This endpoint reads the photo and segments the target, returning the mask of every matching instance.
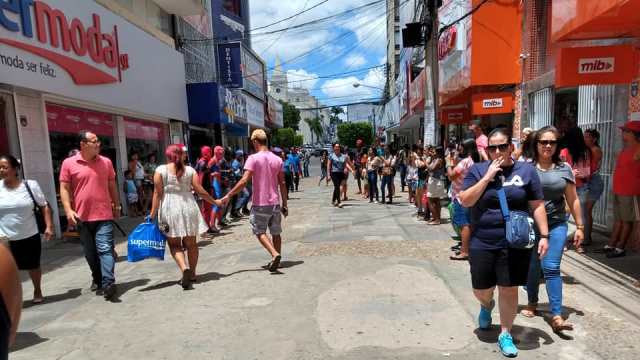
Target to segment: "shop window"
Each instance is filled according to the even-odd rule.
[[[223,0],[222,5],[224,10],[238,17],[242,17],[241,0]]]
[[[125,118],[125,131],[127,151],[128,157],[134,152],[138,153],[140,162],[144,165],[147,165],[150,158],[155,155],[156,164],[164,163],[164,152],[167,145],[168,129],[167,125],[153,122],[129,118]]]

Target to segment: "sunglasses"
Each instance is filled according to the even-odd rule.
[[[554,146],[558,144],[558,141],[556,140],[539,140],[538,143],[539,144],[543,146]]]
[[[495,151],[499,150],[502,152],[507,151],[509,148],[511,144],[509,143],[502,143],[504,144],[495,145],[491,145],[487,146],[487,150],[491,152],[495,152]]]

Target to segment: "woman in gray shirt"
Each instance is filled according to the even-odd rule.
[[[560,275],[560,264],[568,230],[567,220],[568,216],[565,211],[565,201],[569,206],[571,213],[576,220],[577,228],[573,239],[575,247],[579,247],[584,238],[580,203],[577,195],[575,179],[571,167],[560,159],[560,150],[558,145],[559,133],[555,127],[547,126],[539,130],[536,134],[534,140],[535,151],[533,155],[533,159],[542,185],[549,229],[549,246],[547,255],[541,260],[533,252],[527,284],[528,304],[521,312],[526,318],[535,316],[538,300],[538,292],[540,273],[540,267],[542,267],[552,315],[551,325],[554,332],[560,332],[564,330],[572,330],[573,326],[565,321],[561,316],[562,308],[562,281]]]

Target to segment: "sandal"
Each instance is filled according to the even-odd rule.
[[[460,261],[467,261],[469,260],[469,256],[467,255],[463,255],[460,253],[456,253],[458,254],[448,257],[451,259],[449,260]]]
[[[191,273],[190,269],[185,269],[183,272],[182,278],[180,282],[181,287],[182,285],[183,290],[188,290],[192,288],[191,279]]]
[[[565,321],[561,316],[557,315],[552,318],[551,322],[551,326],[554,333],[559,333],[565,330],[569,331],[573,330],[573,325]]]
[[[427,225],[441,225],[441,221],[437,220],[432,220],[427,222]]]
[[[44,297],[37,297],[39,298],[34,297],[32,301],[32,304],[36,305],[41,304],[44,302]]]
[[[537,306],[537,304],[527,304],[520,312],[520,314],[528,318],[532,318],[536,316]]]
[[[268,266],[268,270],[271,272],[276,272],[280,264],[281,259],[281,255],[276,255],[269,264]]]

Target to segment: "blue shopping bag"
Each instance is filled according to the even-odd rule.
[[[128,262],[135,262],[150,258],[156,258],[162,260],[164,260],[166,237],[160,230],[157,224],[147,217],[144,222],[137,226],[128,237]]]

